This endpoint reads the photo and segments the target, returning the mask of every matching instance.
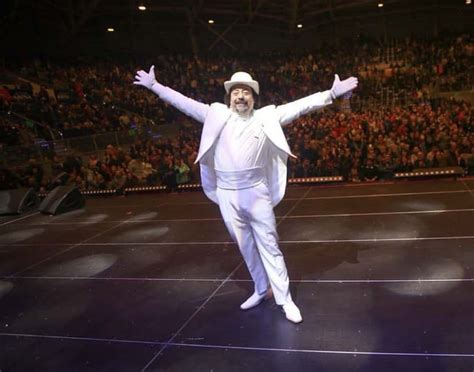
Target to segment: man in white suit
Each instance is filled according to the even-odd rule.
[[[286,141],[282,128],[302,115],[331,104],[334,99],[352,91],[358,84],[357,78],[352,77],[341,81],[337,74],[330,90],[313,94],[293,102],[278,106],[272,105],[254,110],[255,95],[259,95],[259,84],[247,72],[236,72],[224,85],[229,101],[229,106],[220,103],[206,104],[194,100],[158,83],[152,66],[148,73],[142,70],[137,72],[135,84],[146,87],[166,102],[204,125],[197,160],[201,168],[201,180],[204,192],[212,201],[218,204],[225,224],[230,234],[239,247],[255,285],[255,292],[239,307],[244,311],[256,306],[264,300],[270,287],[277,304],[282,306],[287,319],[294,323],[300,323],[302,319],[301,313],[293,301],[289,289],[289,280],[283,256],[278,244],[278,237],[273,209],[282,199],[286,190],[288,156],[293,156]]]

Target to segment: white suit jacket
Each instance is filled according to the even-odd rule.
[[[286,189],[287,177],[287,162],[288,156],[294,156],[291,152],[283,132],[282,127],[302,115],[323,107],[333,102],[329,91],[313,94],[298,100],[280,106],[270,105],[254,111],[254,115],[261,118],[264,133],[270,141],[273,150],[265,168],[266,182],[270,192],[273,206],[277,205],[283,197]],[[217,183],[214,162],[214,152],[215,144],[231,113],[230,108],[221,103],[205,104],[194,100],[156,82],[152,89],[160,98],[185,114],[204,124],[201,136],[200,146],[196,163],[200,161],[202,187],[207,197],[218,204],[216,195]]]

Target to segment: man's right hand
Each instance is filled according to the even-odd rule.
[[[332,98],[335,99],[338,97],[342,96],[350,92],[357,87],[358,83],[358,79],[354,77],[351,77],[347,79],[341,81],[338,75],[336,73],[335,77],[331,90],[330,90]]]
[[[132,83],[134,84],[143,86],[151,90],[153,85],[157,83],[154,70],[154,65],[152,65],[148,73],[142,70],[138,71],[136,76],[135,77],[136,80]]]

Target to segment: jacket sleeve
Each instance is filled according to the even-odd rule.
[[[319,92],[305,97],[289,103],[277,106],[276,109],[280,124],[284,126],[303,115],[324,107],[332,103],[332,98],[329,90],[323,92]]]
[[[165,102],[171,105],[183,113],[193,118],[199,122],[204,123],[210,107],[208,104],[205,104],[185,96],[182,94],[168,87],[166,87],[159,83],[155,83],[152,87],[151,90],[157,95]]]

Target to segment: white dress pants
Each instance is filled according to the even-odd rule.
[[[262,182],[255,186],[247,188],[234,190],[218,188],[216,192],[222,217],[230,234],[239,247],[255,285],[255,291],[259,294],[265,294],[270,284],[275,300],[278,305],[283,305],[292,301],[289,289],[289,280],[286,267],[282,253],[278,245],[278,237],[276,229],[276,222],[269,192],[266,183]]]

